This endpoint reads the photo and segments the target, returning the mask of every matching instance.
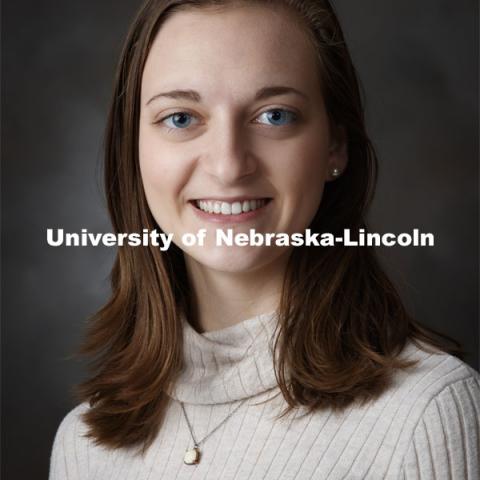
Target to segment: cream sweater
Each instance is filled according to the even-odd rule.
[[[480,480],[480,374],[451,355],[426,353],[410,343],[401,355],[419,359],[420,363],[410,372],[396,372],[392,389],[371,404],[353,407],[336,414],[328,410],[305,416],[303,409],[279,421],[272,418],[286,406],[276,384],[271,349],[276,318],[274,314],[264,314],[224,329],[200,334],[184,321],[185,368],[171,396],[165,423],[145,457],[136,456],[128,449],[112,451],[96,445],[81,435],[87,430],[80,416],[89,406],[81,404],[67,414],[57,431],[51,456],[50,480],[153,480],[248,479],[255,480],[320,479],[431,479]],[[196,438],[200,440],[218,425],[243,399],[247,399],[236,412],[200,445],[201,459],[197,465],[184,464],[184,454],[193,444],[179,401],[183,401]],[[269,402],[257,404],[269,397]]]

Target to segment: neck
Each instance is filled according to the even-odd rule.
[[[227,272],[210,269],[199,263],[190,257],[186,256],[186,263],[189,280],[193,288],[193,318],[189,318],[193,327],[200,333],[223,329],[241,322],[246,319],[275,310],[279,304],[285,268],[285,261],[278,262],[252,271],[244,272]]]
[[[230,327],[200,334],[192,327],[189,319],[182,314],[183,334],[183,350],[184,354],[183,367],[178,377],[167,393],[174,399],[181,402],[208,405],[232,402],[255,396],[277,388],[276,374],[274,370],[273,351],[278,322],[277,312],[271,312],[250,318]],[[279,394],[275,389],[274,395]]]

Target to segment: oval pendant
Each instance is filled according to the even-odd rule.
[[[184,463],[189,465],[198,464],[200,460],[200,451],[198,447],[194,447],[191,449],[186,451],[185,455],[184,456]]]

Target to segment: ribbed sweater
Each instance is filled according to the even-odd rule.
[[[362,406],[355,405],[337,413],[328,409],[305,415],[306,410],[296,409],[293,414],[279,419],[273,418],[287,406],[275,379],[272,350],[277,315],[272,313],[257,316],[223,329],[200,334],[183,318],[185,367],[170,394],[165,421],[153,443],[143,457],[128,449],[109,450],[84,437],[87,428],[80,415],[90,407],[84,402],[68,413],[57,430],[50,461],[50,480],[207,480],[367,479],[429,479],[478,480],[480,476],[480,374],[455,357],[442,352],[428,353],[409,342],[399,356],[420,360],[414,368],[394,373],[391,387],[377,399]],[[201,459],[197,465],[184,464],[184,452],[194,445],[180,402],[183,402],[197,440],[201,440],[243,402],[238,410],[200,445]]]

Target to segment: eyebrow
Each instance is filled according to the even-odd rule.
[[[264,87],[258,90],[254,98],[255,101],[263,100],[275,96],[287,94],[294,94],[299,96],[308,101],[308,96],[301,91],[289,86],[273,85]],[[146,105],[157,99],[162,97],[175,99],[188,100],[195,102],[201,102],[202,97],[196,90],[183,90],[177,89],[170,91],[156,94],[147,101]]]

